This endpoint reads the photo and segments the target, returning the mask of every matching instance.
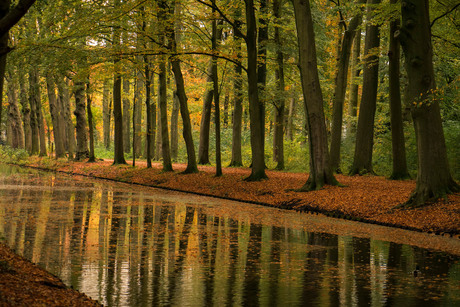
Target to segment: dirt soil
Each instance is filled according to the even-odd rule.
[[[308,173],[291,173],[267,170],[268,179],[258,182],[247,182],[243,180],[251,173],[249,168],[223,168],[223,177],[215,177],[215,168],[211,166],[199,166],[199,174],[180,174],[186,168],[186,164],[173,164],[174,172],[161,172],[162,163],[152,163],[152,168],[146,169],[146,162],[137,162],[134,169],[131,164],[112,166],[112,161],[108,160],[91,163],[31,157],[25,166],[79,175],[156,187],[254,203],[283,209],[302,211],[370,223],[454,237],[460,239],[460,193],[452,194],[445,199],[418,209],[404,209],[392,210],[393,207],[406,201],[415,187],[415,180],[394,181],[378,176],[351,176],[337,175],[336,177],[343,187],[329,186],[317,191],[307,192],[295,192],[307,181]],[[100,306],[99,303],[72,289],[67,288],[59,279],[14,253],[6,245],[0,244],[0,306]]]

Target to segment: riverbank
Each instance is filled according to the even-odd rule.
[[[173,164],[174,172],[162,172],[162,163],[152,163],[152,168],[147,169],[144,161],[136,162],[136,167],[132,167],[130,160],[127,165],[112,165],[112,161],[108,160],[93,163],[81,162],[72,162],[65,159],[55,159],[31,157],[21,165],[25,166],[77,175],[154,187],[252,203],[283,209],[301,211],[381,225],[460,238],[460,193],[454,194],[422,208],[391,210],[397,205],[406,201],[415,187],[415,180],[396,181],[380,176],[352,176],[336,175],[337,180],[345,187],[327,186],[319,191],[305,192],[292,191],[301,187],[307,181],[308,173],[291,173],[267,170],[268,179],[257,182],[247,182],[242,180],[250,174],[250,168],[224,168],[222,177],[215,177],[215,168],[211,166],[199,166],[199,174],[182,174],[186,164]]]

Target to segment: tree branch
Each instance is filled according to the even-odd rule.
[[[448,11],[433,19],[433,20],[430,25],[430,27],[433,27],[434,23],[438,20],[447,15],[453,11],[458,7],[460,6],[460,3],[457,4],[452,8]]]
[[[0,37],[3,37],[15,24],[19,22],[19,21],[27,12],[29,8],[33,5],[36,0],[20,0],[16,6],[9,11],[7,15],[3,17],[0,21]]]

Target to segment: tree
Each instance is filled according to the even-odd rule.
[[[310,150],[310,172],[308,180],[300,190],[305,191],[316,190],[322,187],[326,184],[337,185],[338,183],[333,174],[329,159],[327,136],[324,114],[322,93],[319,81],[316,52],[316,48],[311,11],[309,0],[293,0],[298,41],[299,55],[299,65],[307,119]]]
[[[374,131],[374,121],[376,109],[376,104],[378,84],[379,51],[380,42],[379,29],[379,25],[373,21],[375,6],[380,3],[380,0],[368,0],[367,5],[367,21],[364,54],[363,82],[362,97],[359,112],[354,155],[353,164],[350,171],[350,175],[359,174],[374,173],[372,163],[372,158]]]
[[[406,179],[410,178],[407,167],[406,158],[405,143],[403,127],[400,87],[400,51],[399,42],[395,36],[395,35],[399,29],[399,15],[398,18],[391,21],[390,26],[389,49],[388,53],[389,61],[389,89],[390,111],[391,132],[392,138],[392,173],[390,178],[395,180],[402,179]],[[391,0],[390,3],[396,6],[397,0]]]
[[[330,157],[331,161],[331,166],[334,171],[341,172],[340,167],[340,151],[342,138],[343,108],[345,98],[347,82],[349,62],[353,40],[359,26],[361,24],[362,14],[360,10],[358,11],[348,24],[348,28],[346,29],[342,38],[339,54],[338,68],[336,78],[333,105],[333,113],[331,135]],[[356,2],[360,5],[366,2],[364,0],[360,0]]]
[[[442,197],[446,197],[449,193],[459,191],[460,187],[452,178],[447,158],[446,148],[440,112],[439,99],[437,92],[433,64],[433,54],[431,42],[431,34],[429,14],[429,0],[401,0],[402,19],[399,39],[404,52],[405,67],[409,80],[406,91],[406,99],[410,103],[411,113],[414,123],[417,144],[418,170],[415,190],[403,207],[418,207]]]

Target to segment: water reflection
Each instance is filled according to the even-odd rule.
[[[2,165],[5,170],[0,178],[0,235],[13,249],[57,275],[66,283],[109,306],[302,306],[306,305],[319,306],[460,306],[460,256],[374,239],[310,231],[305,227],[294,227],[293,216],[303,224],[314,223],[304,215],[290,215],[287,223],[262,222],[253,217],[264,214],[271,216],[263,221],[282,220],[285,213],[276,210],[247,208],[255,214],[233,210],[233,205],[210,199],[208,204],[201,204],[203,198],[196,200],[190,196],[178,196],[160,191],[140,189],[97,181],[24,171],[18,172]],[[423,275],[415,277],[411,273],[419,265]]]

